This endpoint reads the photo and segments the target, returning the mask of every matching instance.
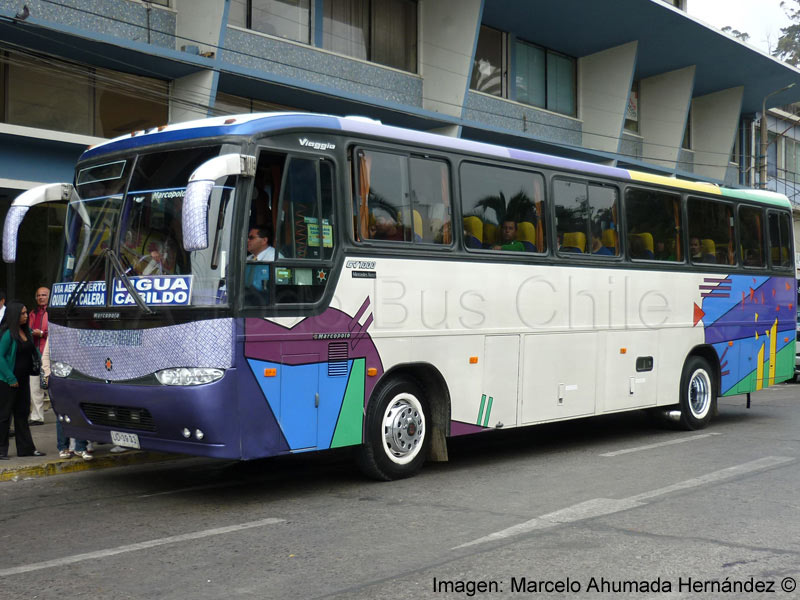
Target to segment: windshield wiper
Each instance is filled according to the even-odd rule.
[[[114,273],[123,284],[128,292],[132,297],[139,308],[146,314],[151,315],[156,314],[142,299],[135,289],[124,269],[118,256],[109,248],[104,248],[87,270],[86,274],[69,296],[65,309],[68,316],[77,303],[81,291],[87,283],[90,276],[101,259],[109,258],[111,267]],[[112,288],[107,294],[113,293],[113,277],[111,282]]]
[[[135,289],[124,269],[119,257],[109,249],[105,249],[109,258],[112,269],[123,284],[128,292],[133,298],[139,308],[147,315],[152,315],[156,313],[143,301],[141,297]],[[111,293],[113,293],[113,278],[112,281],[112,288]]]
[[[80,294],[80,293],[88,281],[91,275],[100,261],[105,258],[107,252],[109,252],[109,249],[103,249],[101,252],[89,266],[84,276],[75,288],[70,294],[66,303],[65,310],[68,317],[73,308],[74,309]]]

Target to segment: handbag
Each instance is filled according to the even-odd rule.
[[[30,375],[33,376],[41,375],[42,371],[41,367],[42,365],[40,356],[34,344],[32,352],[32,363],[31,368]]]
[[[40,370],[39,377],[39,385],[40,389],[47,390],[48,388],[48,379],[43,370]]]

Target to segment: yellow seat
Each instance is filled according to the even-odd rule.
[[[601,239],[603,246],[613,250],[616,255],[617,241],[616,231],[612,229],[607,229],[602,232]]]
[[[536,251],[536,233],[534,225],[530,222],[523,221],[518,224],[517,229],[516,239],[522,243],[526,251]]]
[[[465,235],[465,246],[469,248],[481,248],[483,244],[483,223],[479,217],[475,216],[468,216],[463,218],[463,223]]]
[[[423,240],[423,221],[419,212],[415,208],[412,212],[412,218],[408,219],[408,212],[405,210],[401,211],[400,218],[405,229],[411,227],[413,221],[413,240],[418,242]]]
[[[565,252],[584,253],[586,249],[586,235],[582,232],[566,232],[564,235],[561,251]]]
[[[489,246],[495,243],[497,238],[497,234],[498,226],[492,223],[484,223],[483,230],[484,237],[483,241],[485,245]]]
[[[701,246],[703,254],[706,254],[716,256],[716,249],[715,242],[711,239],[701,239]]]

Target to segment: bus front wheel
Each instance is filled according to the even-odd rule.
[[[693,356],[686,361],[681,378],[680,395],[680,427],[686,430],[696,430],[705,428],[716,411],[717,402],[714,373],[708,362],[703,357]]]
[[[373,478],[386,481],[408,477],[416,473],[423,465],[431,439],[428,430],[430,421],[421,389],[415,381],[405,377],[395,377],[380,388],[370,401],[366,414],[365,440],[358,453],[358,463],[364,473]]]

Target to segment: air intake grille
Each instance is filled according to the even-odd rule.
[[[328,377],[342,377],[347,375],[348,369],[348,342],[331,342],[328,348]]]
[[[151,415],[148,410],[141,408],[126,407],[87,403],[81,403],[80,406],[88,421],[94,424],[112,427],[145,431],[155,431],[155,424]]]

